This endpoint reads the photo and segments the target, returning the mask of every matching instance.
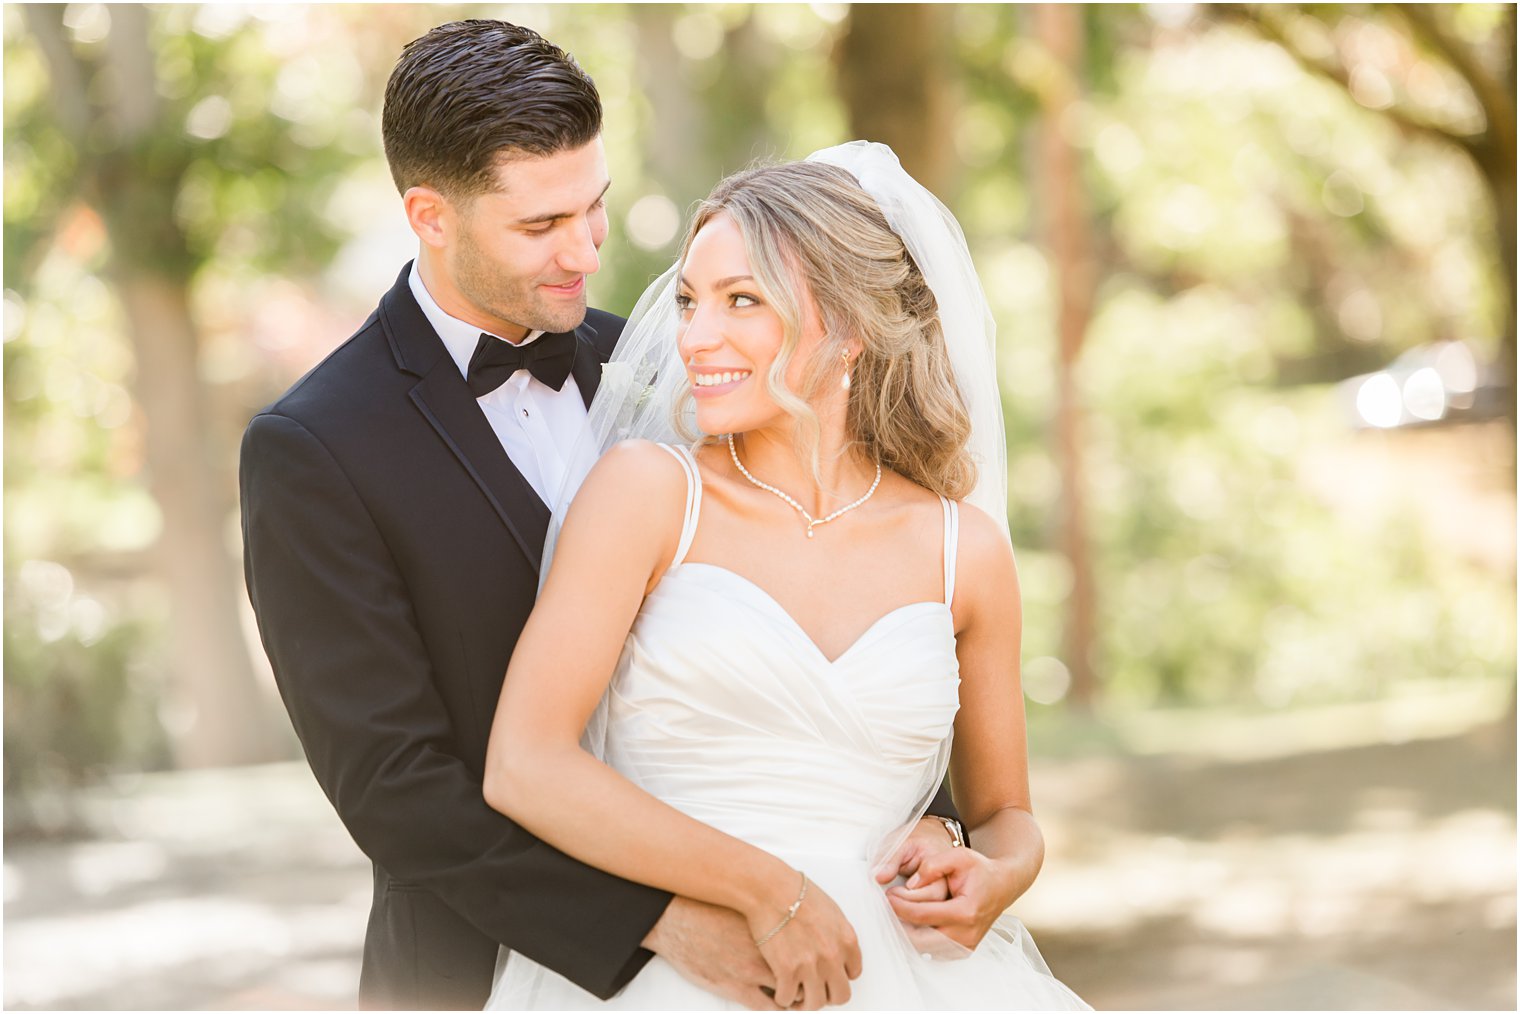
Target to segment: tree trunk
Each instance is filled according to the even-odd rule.
[[[173,737],[177,762],[183,767],[203,767],[267,761],[280,756],[265,696],[259,691],[240,621],[239,579],[228,550],[227,534],[232,512],[225,467],[228,454],[212,445],[214,431],[197,374],[197,341],[183,282],[122,267],[123,237],[113,236],[113,277],[129,324],[136,361],[133,391],[146,419],[146,447],[151,490],[162,513],[163,531],[155,550],[171,603],[169,708],[166,722]]]
[[[180,765],[200,767],[270,760],[282,753],[257,683],[241,623],[240,581],[227,538],[232,516],[231,448],[219,446],[198,368],[199,344],[187,294],[195,264],[173,210],[187,164],[180,122],[166,122],[155,74],[147,11],[138,4],[110,7],[111,26],[102,58],[85,56],[66,39],[59,7],[33,5],[25,11],[48,63],[60,122],[82,155],[78,195],[100,213],[110,239],[106,273],[123,308],[136,361],[134,395],[145,416],[149,485],[162,514],[163,528],[156,549],[171,605],[168,727]],[[106,74],[110,89],[97,88]]]
[[[778,72],[779,58],[776,46],[761,32],[752,13],[727,31],[717,59],[721,61],[716,79],[704,94],[708,135],[711,145],[709,157],[716,156],[719,176],[725,176],[760,161],[783,156],[769,127],[765,101]]]
[[[1517,263],[1516,243],[1517,215],[1515,152],[1510,148],[1508,173],[1491,180],[1491,189],[1496,208],[1496,238],[1500,264],[1504,274],[1506,305],[1496,364],[1500,374],[1498,380],[1503,389],[1504,409],[1513,434],[1516,428],[1516,360],[1517,356],[1516,333],[1516,289]]]
[[[1096,623],[1096,595],[1087,528],[1083,460],[1083,426],[1081,396],[1077,373],[1093,302],[1092,245],[1079,155],[1063,134],[1063,124],[1078,99],[1083,45],[1083,13],[1076,7],[1045,4],[1035,10],[1036,33],[1040,43],[1064,72],[1041,94],[1043,112],[1038,141],[1039,178],[1046,210],[1042,228],[1058,288],[1058,321],[1059,341],[1056,420],[1057,457],[1061,478],[1061,516],[1060,545],[1070,567],[1072,581],[1064,634],[1064,651],[1071,675],[1070,701],[1079,708],[1090,709],[1098,692],[1093,664]]]
[[[854,4],[835,52],[838,89],[847,107],[852,137],[885,143],[894,149],[906,170],[933,193],[943,196],[951,180],[953,141],[943,7],[927,4]]]
[[[1513,4],[1502,7],[1502,24],[1497,32],[1507,61],[1497,76],[1488,70],[1460,43],[1455,43],[1436,25],[1430,8],[1415,6],[1400,9],[1405,15],[1426,28],[1429,37],[1443,40],[1450,65],[1463,77],[1482,107],[1487,123],[1483,137],[1463,147],[1475,162],[1493,202],[1496,219],[1494,237],[1506,298],[1495,364],[1503,394],[1503,408],[1513,435],[1516,425],[1516,289],[1517,267],[1516,237],[1517,219],[1516,184],[1516,13]]]
[[[725,28],[718,52],[700,63],[687,57],[675,43],[674,32],[683,10],[675,5],[641,4],[629,11],[638,43],[636,78],[648,101],[650,119],[639,127],[647,174],[684,214],[694,202],[704,198],[721,178],[755,162],[783,154],[774,149],[765,111],[765,98],[775,71],[773,48],[757,29],[751,17]]]

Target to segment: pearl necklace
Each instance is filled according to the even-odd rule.
[[[820,519],[814,519],[808,511],[797,501],[781,490],[758,479],[746,469],[737,455],[732,434],[727,434],[727,441],[731,458],[738,469],[749,482],[761,489],[769,492],[780,498],[800,513],[807,523],[806,538],[813,539],[815,527],[827,523],[864,504],[875,492],[881,480],[882,471],[880,462],[876,462],[876,471],[874,480],[865,494],[855,501]]]

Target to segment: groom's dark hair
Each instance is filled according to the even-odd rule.
[[[425,184],[454,200],[494,190],[495,170],[501,160],[524,155],[542,157],[590,143],[601,131],[602,106],[594,83],[566,52],[531,30],[502,21],[474,19],[442,24],[406,45],[387,83],[382,119],[384,150],[398,191]]]

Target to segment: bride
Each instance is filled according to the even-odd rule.
[[[1043,858],[1043,840],[1031,814],[1019,676],[1020,598],[1006,521],[1006,472],[990,317],[957,224],[883,146],[855,141],[799,162],[744,171],[722,182],[696,212],[677,265],[650,288],[629,322],[591,411],[597,459],[562,518],[541,595],[511,661],[492,728],[485,780],[487,802],[553,846],[604,871],[741,913],[773,974],[778,1008],[1086,1007],[1048,972],[1018,920],[990,911],[968,932],[967,907],[990,897],[999,912],[1030,887]],[[922,858],[909,883],[883,889],[875,872],[900,846],[944,772],[953,729],[952,782],[971,844]],[[489,1008],[595,1008],[603,1002],[515,952],[501,966]],[[734,1007],[656,958],[606,1007],[668,1009]],[[700,441],[678,438],[694,422]]]

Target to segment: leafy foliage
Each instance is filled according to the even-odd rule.
[[[1113,706],[1226,701],[1275,706],[1381,695],[1405,681],[1513,674],[1513,566],[1452,549],[1423,518],[1421,474],[1410,471],[1395,507],[1374,517],[1357,514],[1354,465],[1400,437],[1349,432],[1331,385],[1434,339],[1463,339],[1492,360],[1502,355],[1510,282],[1492,241],[1492,203],[1463,151],[1389,118],[1252,26],[1259,13],[1178,19],[1169,7],[1089,12],[1080,105],[1061,129],[1080,147],[1100,283],[1079,377],[1085,407],[1101,622],[1095,667]],[[130,397],[134,358],[106,269],[109,232],[142,237],[128,254],[181,281],[202,335],[196,356],[221,459],[206,464],[207,483],[225,483],[241,423],[355,326],[407,256],[408,239],[379,148],[380,91],[401,44],[444,19],[487,14],[466,6],[160,7],[148,13],[156,128],[124,148],[108,116],[86,130],[66,118],[38,36],[15,5],[5,9],[5,347],[8,778],[74,778],[108,763],[155,764],[166,756],[156,717],[163,635],[157,585],[143,554],[160,534],[160,510],[147,490],[142,407]],[[541,5],[512,12],[571,50],[599,82],[606,105],[613,230],[592,288],[596,305],[624,309],[676,252],[684,211],[722,175],[762,157],[796,157],[844,138],[849,119],[832,50],[854,16],[844,6],[728,5]],[[1021,559],[1030,676],[1055,674],[1070,578],[1056,547],[1058,473],[1052,437],[1055,317],[1051,261],[1037,238],[1045,208],[1030,162],[1043,92],[1066,71],[1036,43],[1027,8],[957,4],[943,10],[956,172],[942,194],[964,224],[1000,325],[1011,476],[1010,515]],[[1462,111],[1464,87],[1398,17],[1330,6],[1292,14],[1335,27],[1338,53],[1392,52],[1428,109]],[[53,560],[105,614],[98,637],[51,636],[17,568]],[[104,71],[113,11],[100,4],[64,8],[62,36],[80,70],[82,110],[99,114],[118,83]],[[1490,63],[1514,17],[1498,5],[1464,5],[1448,18]],[[90,186],[123,188],[129,222],[101,220]],[[1451,446],[1466,453],[1486,436],[1451,430]]]

